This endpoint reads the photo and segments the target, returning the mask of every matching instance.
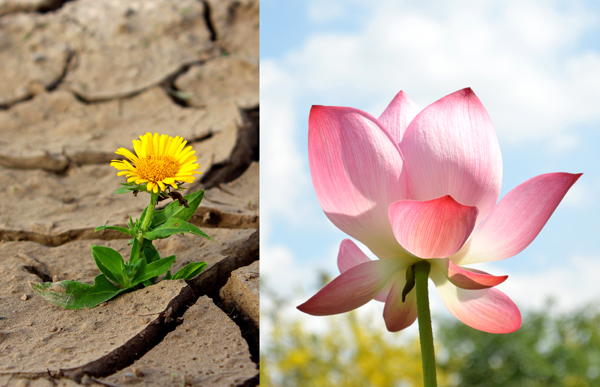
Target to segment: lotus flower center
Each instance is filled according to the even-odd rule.
[[[141,178],[154,182],[162,181],[167,178],[172,178],[176,177],[180,166],[178,162],[170,156],[162,155],[149,155],[144,158],[139,158],[136,167],[138,173]]]

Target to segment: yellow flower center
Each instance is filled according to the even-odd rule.
[[[179,163],[170,156],[162,155],[148,155],[147,157],[138,159],[136,167],[138,173],[141,178],[154,182],[162,181],[167,178],[172,178],[176,176],[180,166]]]

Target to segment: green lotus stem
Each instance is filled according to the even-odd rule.
[[[142,233],[148,230],[151,223],[154,211],[157,204],[159,194],[151,192],[151,196],[150,203],[146,212],[146,216],[143,220],[140,230],[137,237],[138,241],[140,244],[140,248],[142,248],[143,240],[144,239]]]
[[[429,306],[428,287],[428,283],[430,268],[429,262],[422,261],[414,265],[414,269],[416,284],[416,290],[419,332],[422,358],[423,377],[424,381],[424,387],[437,387],[436,374],[436,367],[431,318]]]

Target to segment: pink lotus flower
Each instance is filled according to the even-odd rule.
[[[493,333],[510,333],[521,326],[520,312],[511,299],[493,287],[505,281],[508,276],[496,276],[460,265],[501,260],[516,255],[529,245],[541,230],[564,196],[581,174],[551,173],[532,178],[512,190],[497,205],[502,177],[502,159],[496,135],[486,110],[471,89],[467,88],[446,96],[421,111],[407,95],[400,91],[378,119],[354,108],[313,106],[309,118],[309,159],[313,184],[319,201],[327,217],[341,230],[363,243],[380,259],[371,261],[350,239],[342,240],[337,262],[341,274],[297,309],[313,315],[329,315],[350,311],[374,299],[385,302],[383,317],[389,331],[399,331],[411,325],[417,317],[415,290],[411,291],[402,302],[407,268],[425,258],[431,263],[430,275],[446,307],[462,322],[476,329]]]

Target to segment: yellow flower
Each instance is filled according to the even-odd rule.
[[[191,145],[184,149],[186,142],[179,135],[175,138],[165,135],[147,133],[133,142],[135,154],[124,148],[119,148],[115,153],[125,156],[128,160],[112,160],[110,165],[120,170],[119,176],[124,175],[128,177],[127,181],[138,184],[147,183],[147,191],[157,193],[165,190],[165,184],[177,189],[177,182],[183,182],[192,183],[195,178],[194,174],[200,174],[196,169],[200,166],[195,163],[197,159]]]

